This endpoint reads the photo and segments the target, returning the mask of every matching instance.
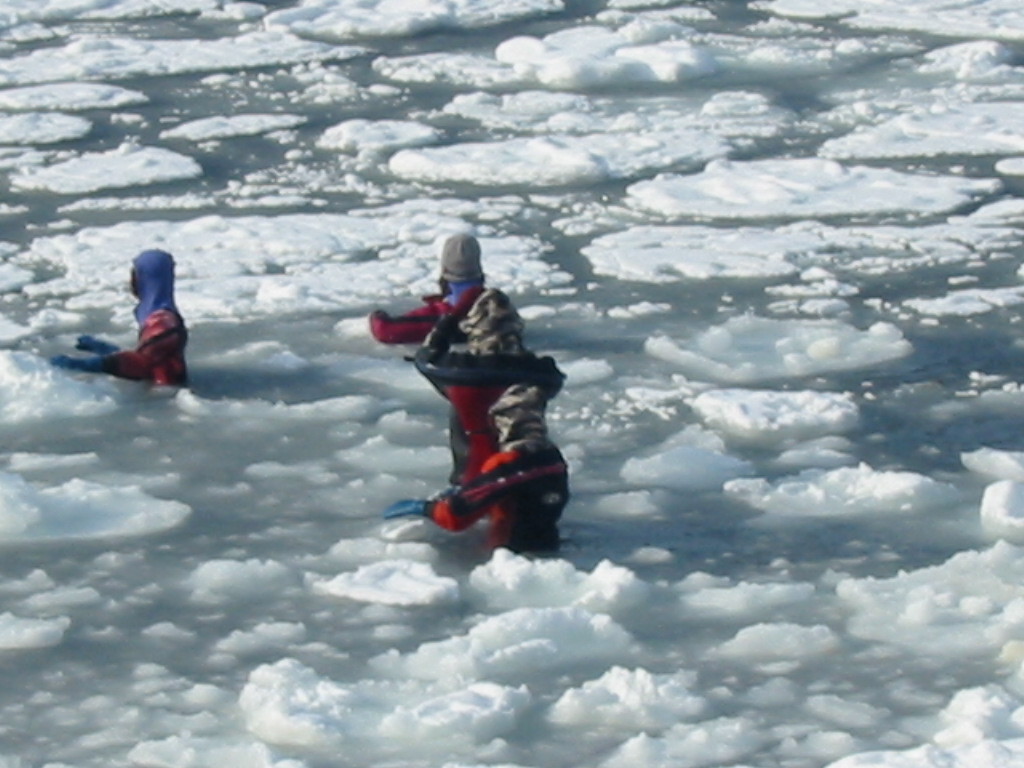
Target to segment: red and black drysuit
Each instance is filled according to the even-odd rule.
[[[569,497],[567,465],[560,451],[553,444],[546,442],[538,444],[525,443],[515,449],[492,454],[475,478],[438,499],[427,502],[426,515],[439,526],[450,531],[462,531],[485,516],[489,516],[488,545],[493,548],[505,547],[515,552],[557,551],[559,544],[558,522]]]
[[[140,328],[137,345],[134,350],[123,350],[104,356],[102,360],[102,371],[125,379],[149,380],[158,385],[186,385],[188,377],[184,353],[188,337],[187,329],[181,316],[175,311],[168,309],[160,309],[146,316]]]
[[[480,474],[484,465],[498,450],[497,436],[489,418],[488,411],[502,393],[512,384],[535,384],[546,390],[549,399],[560,390],[565,377],[551,357],[539,357],[531,353],[513,354],[500,353],[486,354],[442,351],[422,346],[414,357],[415,366],[452,405],[451,439],[454,467],[450,481],[454,485],[465,485]]]
[[[188,378],[185,356],[188,334],[185,323],[174,302],[174,261],[170,253],[154,249],[141,252],[132,262],[131,288],[138,300],[134,313],[139,326],[137,345],[134,350],[121,350],[117,346],[88,335],[79,336],[76,348],[95,353],[90,357],[73,357],[58,355],[50,361],[58,367],[94,373],[107,373],[121,378],[150,381],[159,385],[186,386]]]
[[[463,318],[484,289],[481,284],[464,290],[455,304],[450,303],[447,296],[433,295],[422,297],[424,305],[398,316],[393,316],[382,310],[377,310],[369,315],[370,334],[379,342],[389,344],[422,343],[439,320],[445,317],[454,317],[457,321]]]

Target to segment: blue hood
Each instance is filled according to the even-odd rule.
[[[174,261],[170,254],[161,250],[148,250],[140,253],[133,261],[133,279],[139,302],[135,309],[135,316],[140,325],[153,312],[162,309],[178,312],[174,299]]]

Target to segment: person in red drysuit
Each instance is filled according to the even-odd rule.
[[[523,323],[507,295],[496,289],[486,289],[460,321],[453,315],[441,319],[414,357],[415,366],[451,404],[450,437],[454,467],[448,481],[453,484],[464,484],[473,479],[496,449],[496,436],[488,414],[489,408],[508,387],[517,383],[539,384],[552,398],[560,389],[565,377],[550,356],[540,357],[524,348],[522,341]],[[451,346],[459,342],[465,343],[465,351],[452,351]]]
[[[116,346],[88,335],[79,336],[76,349],[94,353],[89,357],[81,358],[59,355],[50,360],[54,365],[65,369],[110,374],[121,378],[150,381],[159,385],[187,385],[188,375],[184,353],[188,338],[185,323],[176,306],[174,298],[174,260],[170,254],[161,250],[145,250],[133,260],[131,274],[131,290],[138,300],[134,313],[139,325],[138,343],[134,350],[122,350]]]
[[[441,256],[441,271],[439,281],[441,293],[423,297],[424,305],[396,317],[380,309],[376,310],[369,315],[369,325],[371,334],[375,340],[387,344],[422,343],[440,318],[451,315],[462,318],[483,290],[485,277],[481,265],[481,251],[479,241],[471,235],[459,234],[448,238],[443,245]]]
[[[464,530],[485,517],[489,518],[488,544],[491,548],[504,547],[516,552],[553,552],[559,548],[558,522],[569,499],[568,470],[564,457],[548,436],[544,413],[548,397],[541,386],[517,384],[507,388],[489,410],[497,442],[497,449],[484,463],[475,478],[460,486],[453,486],[429,500],[401,500],[384,511],[385,519],[412,516],[425,517],[444,529],[455,532]]]

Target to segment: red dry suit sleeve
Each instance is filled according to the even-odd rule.
[[[507,516],[501,508],[506,493],[494,491],[499,486],[505,486],[505,480],[498,480],[505,475],[499,471],[501,466],[512,462],[519,458],[519,453],[511,452],[494,453],[483,465],[482,471],[473,485],[459,489],[454,495],[442,498],[431,505],[429,512],[431,519],[439,526],[450,531],[460,531],[469,527],[488,514],[496,514],[503,519]],[[479,488],[490,488],[490,494],[486,491],[480,497]],[[462,513],[456,513],[455,507],[459,508]]]
[[[143,323],[139,333],[138,344],[135,350],[119,351],[103,358],[103,371],[122,378],[141,380],[149,380],[162,385],[184,385],[187,381],[187,370],[183,351],[187,343],[187,331],[181,316],[171,310],[161,309],[150,314]]]
[[[382,310],[377,310],[370,314],[368,319],[371,334],[376,341],[387,344],[422,343],[438,320],[452,311],[452,307],[439,296],[423,297],[424,305],[398,316],[393,316]]]

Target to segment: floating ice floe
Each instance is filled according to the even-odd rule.
[[[668,674],[653,674],[647,670],[612,667],[598,679],[585,682],[582,686],[568,689],[548,710],[546,719],[555,724],[613,731],[662,730],[682,721],[696,719],[706,711],[709,702],[693,691],[697,676],[693,671],[681,670]]]
[[[197,142],[263,134],[278,130],[293,128],[305,123],[308,119],[302,115],[284,114],[240,114],[236,115],[210,117],[186,122],[161,132],[160,139],[183,139]]]
[[[811,0],[759,0],[752,5],[758,9],[783,16],[802,19],[831,20],[862,30],[910,31],[969,38],[1012,40],[1024,40],[1024,10],[1013,0],[958,0],[951,2],[944,0],[840,0],[824,6]]]
[[[251,558],[243,561],[221,559],[205,561],[187,577],[186,584],[191,590],[192,600],[202,603],[217,604],[235,601],[260,599],[271,593],[277,593],[300,587],[300,579],[293,571],[277,561]]]
[[[371,659],[371,666],[380,673],[423,680],[461,679],[466,680],[494,679],[503,680],[522,680],[531,676],[548,674],[553,669],[564,670],[609,662],[627,662],[632,654],[633,639],[626,630],[606,615],[595,614],[578,607],[541,608],[520,608],[488,617],[477,623],[465,634],[426,644],[404,656],[393,650]]]
[[[1024,759],[1024,738],[998,740],[987,740],[972,744],[948,749],[933,745],[926,745],[909,750],[899,751],[895,750],[867,752],[853,755],[828,764],[825,768],[872,768],[883,765],[894,768],[973,768],[984,766],[988,768],[1016,768]]]
[[[561,0],[434,0],[409,3],[402,0],[358,0],[340,5],[332,0],[303,0],[297,7],[271,12],[262,20],[268,29],[284,29],[299,35],[338,41],[360,38],[410,36],[443,30],[480,28],[517,20],[526,20],[560,11],[565,6]]]
[[[924,297],[907,299],[902,305],[923,315],[936,317],[943,316],[957,316],[964,317],[980,315],[985,313],[1017,306],[1024,302],[1024,285],[998,288],[968,288],[951,291],[942,296],[928,298]]]
[[[363,52],[361,48],[339,47],[303,40],[287,33],[260,31],[216,40],[204,39],[161,40],[90,36],[77,36],[65,45],[42,48],[26,54],[0,59],[0,85],[12,86],[150,76],[203,72],[217,72],[279,64],[340,60],[351,58]]]
[[[112,538],[127,536],[139,536],[164,531],[176,526],[191,514],[191,508],[179,502],[154,498],[137,487],[112,487],[89,481],[75,479],[61,485],[38,489],[17,475],[0,472],[0,544],[29,541]]]
[[[849,394],[828,392],[720,389],[702,392],[692,402],[693,408],[706,425],[726,434],[729,438],[757,442],[763,441],[782,443],[795,440],[805,440],[844,432],[855,427],[859,420],[859,408]]]
[[[980,517],[983,528],[990,534],[1017,543],[1024,543],[1024,482],[1013,480],[1001,480],[987,486],[981,499]]]
[[[6,26],[31,22],[65,22],[75,20],[123,20],[161,15],[197,13],[213,9],[222,4],[222,0],[107,0],[103,2],[89,1],[68,3],[61,0],[9,0],[4,9],[4,16],[0,17]]]
[[[37,649],[58,645],[63,638],[72,621],[66,617],[41,619],[18,617],[8,611],[0,615],[0,650],[7,652],[19,650]]]
[[[649,586],[628,569],[606,560],[599,562],[590,573],[580,571],[564,560],[534,560],[503,550],[496,550],[488,562],[476,567],[469,575],[469,589],[476,601],[484,603],[492,610],[508,610],[516,608],[535,607],[579,606],[595,612],[613,614],[643,604],[649,594]]]
[[[749,220],[767,218],[804,218],[908,213],[915,215],[946,213],[1001,191],[999,180],[903,173],[891,169],[841,165],[837,162],[818,158],[799,158],[746,161],[713,160],[701,173],[693,175],[668,174],[630,185],[626,203],[637,209],[672,219],[691,217],[727,220]]]
[[[965,156],[1018,154],[1024,151],[1024,104],[1011,102],[996,102],[935,106],[901,114],[877,125],[859,129],[847,135],[826,141],[819,150],[820,156],[841,160],[859,159],[932,157],[948,155]]]
[[[389,743],[388,752],[425,754],[434,752],[428,745],[442,736],[446,744],[444,755],[499,737],[514,728],[533,699],[526,686],[505,686],[488,682],[457,683],[441,690],[404,688],[384,681],[365,680],[347,686],[318,676],[315,671],[293,659],[283,659],[273,664],[260,666],[252,672],[238,699],[249,730],[265,743],[318,748],[361,746],[361,754],[378,752],[382,740]]]
[[[218,768],[229,765],[251,768],[307,768],[307,763],[298,760],[279,758],[264,744],[257,742],[216,738],[205,738],[189,734],[172,736],[162,739],[140,741],[128,751],[127,756],[136,766],[176,766],[180,768]]]
[[[863,463],[856,467],[843,467],[829,470],[810,469],[790,478],[785,478],[773,483],[763,478],[742,478],[726,482],[724,492],[763,511],[773,518],[817,518],[832,519],[869,514],[896,514],[919,513],[925,510],[950,505],[959,499],[956,487],[910,471],[878,471]]]
[[[678,491],[707,491],[719,489],[728,481],[753,471],[752,465],[745,461],[706,447],[682,444],[664,447],[650,455],[631,457],[624,462],[620,473],[623,480],[635,486],[668,488]]]
[[[7,110],[60,110],[65,112],[100,109],[116,109],[122,107],[147,103],[148,98],[144,93],[113,85],[97,83],[52,83],[43,85],[8,88],[0,92],[0,108]]]
[[[961,454],[961,460],[964,466],[973,472],[997,479],[1024,482],[1024,452],[1000,450],[991,448],[979,448],[979,449]]]
[[[772,583],[762,584],[750,582],[734,583],[727,578],[710,576],[704,573],[694,573],[673,586],[679,595],[681,609],[686,615],[737,621],[751,621],[758,618],[776,615],[787,607],[801,604],[813,597],[815,590],[813,585],[805,583]]]
[[[844,579],[837,584],[836,592],[848,615],[848,629],[854,636],[912,649],[915,654],[927,654],[938,662],[993,657],[1005,653],[1009,659],[1020,658],[1020,641],[1015,639],[1021,608],[1020,585],[1024,570],[1021,548],[1005,542],[999,542],[990,548],[978,551],[962,551],[939,565],[902,573],[890,578]]]
[[[310,585],[315,593],[351,599],[357,601],[399,606],[432,605],[455,602],[460,598],[459,584],[455,579],[438,575],[428,563],[405,560],[386,560],[359,567],[356,571],[337,575],[331,578],[311,578]]]
[[[428,125],[414,121],[351,119],[328,128],[317,142],[318,147],[356,154],[388,152],[403,148],[429,145],[437,142],[443,136],[440,131]]]
[[[44,145],[69,141],[83,137],[91,130],[92,124],[89,120],[76,116],[45,112],[32,112],[23,114],[0,117],[0,145]]]
[[[554,135],[485,142],[466,142],[455,145],[400,150],[388,162],[389,170],[400,178],[428,183],[462,183],[495,188],[538,188],[580,186],[606,180],[627,178],[666,167],[700,164],[727,151],[726,145],[715,137],[687,129],[665,128],[625,139],[625,134],[607,133],[578,136]]]
[[[198,178],[203,174],[202,166],[192,158],[160,147],[142,147],[128,144],[107,152],[87,154],[48,166],[27,168],[13,175],[11,181],[12,187],[22,190],[43,190],[65,195],[89,193],[107,189],[118,189]]]
[[[903,272],[930,265],[967,263],[1015,248],[1023,240],[1016,222],[1023,220],[1019,210],[1001,201],[985,206],[968,217],[952,217],[948,222],[918,227],[882,226],[834,227],[808,220],[774,227],[734,226],[726,228],[694,225],[663,226],[623,224],[622,230],[596,237],[581,249],[597,273],[625,280],[656,283],[719,278],[775,280],[800,274],[806,284],[814,281],[813,267],[842,270],[844,274],[872,275]],[[587,226],[583,221],[569,217],[557,223],[562,229],[573,230]],[[798,289],[791,285],[770,288],[776,293],[794,295]]]
[[[80,380],[51,366],[47,360],[24,352],[0,351],[0,421],[5,425],[23,425],[44,420],[77,417],[103,416],[118,408],[117,388],[111,380]]]
[[[651,336],[644,345],[648,353],[675,365],[688,375],[727,383],[748,384],[775,379],[866,368],[904,357],[912,351],[911,345],[894,325],[878,322],[864,331],[838,320],[775,320],[746,315],[729,319],[725,323],[705,331],[685,346],[663,335]]]
[[[239,318],[262,314],[350,310],[397,298],[411,307],[436,288],[439,252],[445,236],[467,229],[463,216],[481,216],[486,204],[437,201],[421,206],[357,210],[344,214],[299,214],[280,216],[205,216],[186,221],[128,221],[105,228],[86,228],[75,233],[37,239],[17,259],[15,266],[52,268],[58,277],[25,287],[34,297],[76,295],[64,308],[73,311],[88,306],[112,307],[122,322],[130,322],[131,303],[124,287],[132,258],[141,250],[159,246],[174,254],[177,272],[177,302],[190,325],[212,317]],[[512,295],[528,287],[556,286],[569,282],[571,276],[544,261],[544,244],[534,237],[498,236],[479,235],[487,277]],[[369,252],[377,258],[364,260]]]
[[[495,60],[513,67],[518,73],[527,73],[528,78],[550,88],[578,89],[610,84],[637,82],[677,82],[706,76],[715,70],[715,61],[705,50],[684,38],[689,30],[684,26],[665,21],[652,24],[628,24],[618,30],[597,26],[580,26],[552,33],[542,38],[524,36],[512,38],[499,44],[495,50]]]

